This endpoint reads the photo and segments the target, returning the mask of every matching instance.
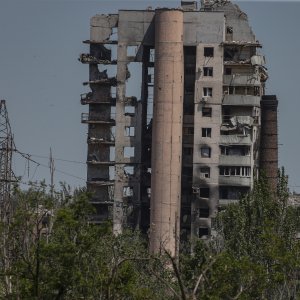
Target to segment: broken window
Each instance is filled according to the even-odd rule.
[[[202,198],[209,198],[210,194],[209,188],[207,187],[203,188],[205,187],[199,189],[199,196]]]
[[[132,116],[135,114],[135,106],[130,105],[126,105],[124,109],[125,115]]]
[[[130,158],[134,157],[134,152],[135,148],[134,147],[130,147],[126,146],[123,148],[124,152],[124,158]]]
[[[202,147],[201,148],[201,157],[206,158],[210,158],[211,156],[211,148],[206,146]]]
[[[226,29],[226,33],[228,34],[232,34],[233,32],[233,27],[231,26],[227,26]]]
[[[208,218],[209,216],[209,208],[201,207],[198,209],[198,214],[199,218]]]
[[[225,75],[232,75],[232,69],[230,68],[225,68]]]
[[[211,128],[202,128],[202,137],[211,137]]]
[[[210,168],[208,167],[201,167],[200,170],[200,178],[210,178]]]
[[[231,167],[220,167],[219,174],[222,176],[235,176],[246,177],[250,177],[251,175],[251,168],[249,167],[233,166],[229,166]]]
[[[193,148],[191,147],[184,147],[183,150],[183,154],[185,155],[189,155],[187,156],[193,155]]]
[[[135,57],[137,53],[138,47],[139,46],[127,46],[127,56],[130,57]]]
[[[221,154],[222,155],[227,155],[232,156],[230,155],[237,156],[249,156],[250,154],[250,147],[248,146],[220,146]]]
[[[133,196],[133,187],[129,186],[124,186],[123,189],[123,197],[129,197]]]
[[[212,115],[212,108],[208,107],[203,107],[202,110],[202,116],[205,117],[211,117]]]
[[[213,57],[214,55],[214,48],[212,47],[204,47],[204,56],[207,57]]]
[[[203,96],[206,97],[212,97],[212,88],[210,87],[203,87]]]
[[[198,232],[198,237],[201,238],[205,236],[208,236],[209,232],[209,229],[206,227],[199,227]]]
[[[213,74],[213,68],[211,67],[204,67],[203,70],[204,76],[211,76],[212,78]]]
[[[195,75],[195,66],[186,66],[185,69],[185,74],[188,75]]]
[[[124,167],[124,172],[125,176],[134,175],[134,166],[131,166],[127,165],[125,166]]]
[[[220,167],[219,174],[222,176],[230,176],[230,168],[228,167]]]
[[[132,137],[135,136],[135,127],[129,126],[125,126],[125,130],[124,135],[128,137]]]
[[[183,134],[186,135],[193,135],[194,133],[194,127],[183,127]]]

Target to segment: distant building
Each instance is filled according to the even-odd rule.
[[[82,115],[82,123],[88,123],[87,188],[94,193],[92,202],[97,211],[92,220],[97,223],[111,218],[115,232],[120,232],[127,226],[140,229],[146,233],[150,227],[150,249],[157,253],[163,246],[176,255],[179,239],[204,238],[213,233],[212,221],[219,208],[236,201],[251,188],[260,168],[265,170],[271,186],[276,187],[278,158],[277,143],[277,96],[265,96],[265,83],[268,77],[264,58],[258,50],[261,46],[249,26],[246,14],[229,1],[203,1],[201,9],[197,10],[197,3],[193,1],[182,1],[181,8],[175,9],[119,10],[119,14],[97,15],[91,18],[90,39],[83,42],[90,45],[90,53],[80,55],[81,62],[89,65],[89,81],[83,84],[89,85],[91,92],[81,95],[81,103],[89,105],[89,113]]]

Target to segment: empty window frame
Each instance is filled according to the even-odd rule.
[[[201,148],[201,157],[206,158],[210,158],[211,156],[211,148],[206,146],[202,147]]]
[[[203,67],[203,74],[206,78],[208,76],[212,77],[213,75],[213,67]]]
[[[135,175],[134,174],[134,166],[127,165],[125,166],[124,167],[124,172],[125,176]]]
[[[210,139],[211,135],[211,128],[202,128],[202,137],[209,137]]]
[[[124,136],[125,135],[127,137],[134,137],[135,135],[135,127],[129,126],[125,126]]]
[[[248,146],[220,146],[221,154],[221,155],[236,156],[249,156],[250,154],[250,147]]]
[[[224,176],[230,176],[230,168],[228,167],[220,167],[219,171],[219,175]]]
[[[212,97],[212,88],[210,87],[203,87],[203,96],[206,97]]]
[[[192,66],[186,66],[185,69],[185,74],[188,75],[195,75],[195,66],[194,65]]]
[[[194,133],[194,127],[183,127],[183,134],[186,135],[193,135]]]
[[[226,29],[226,33],[229,34],[233,34],[233,27],[231,26],[227,26]]]
[[[228,167],[220,167],[220,168],[219,172],[220,176],[230,176],[247,177],[251,177],[251,167],[237,166],[232,166]]]
[[[232,75],[232,69],[230,68],[225,68],[225,75]]]
[[[212,108],[208,107],[202,107],[202,116],[205,117],[211,117],[212,115]]]
[[[135,113],[135,106],[130,105],[126,105],[124,109],[125,115],[134,115]]]
[[[200,188],[199,191],[199,196],[202,198],[209,198],[210,196],[210,191],[208,187],[202,187],[204,188]]]
[[[198,210],[198,214],[199,218],[208,218],[209,216],[209,208],[207,207],[208,208],[202,207],[201,206]]]
[[[130,158],[134,157],[134,152],[135,148],[134,147],[130,147],[126,146],[123,148],[124,152],[124,158]]]
[[[123,189],[123,197],[132,197],[133,195],[133,187],[129,186],[124,186]]]
[[[184,147],[183,150],[183,155],[185,155],[189,156],[193,155],[193,148],[191,147]]]
[[[201,238],[205,236],[208,236],[209,234],[209,229],[206,227],[199,227],[198,232],[198,237]]]
[[[214,48],[212,47],[204,47],[204,56],[207,57],[213,57],[214,55]]]
[[[200,170],[200,178],[210,178],[210,168],[208,167],[201,167]]]

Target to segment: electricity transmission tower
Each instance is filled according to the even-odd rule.
[[[6,106],[6,101],[1,99],[0,104],[0,216],[3,221],[9,222],[9,219],[12,207],[11,198],[11,184],[16,181],[12,169],[12,154],[14,150],[14,144]]]
[[[16,181],[12,169],[12,154],[14,150],[14,143],[10,125],[5,100],[1,100],[0,103],[0,218],[3,228],[2,228],[0,245],[1,247],[1,267],[4,272],[5,276],[5,283],[4,287],[7,294],[11,294],[12,290],[12,286],[11,275],[5,273],[9,271],[11,259],[11,254],[9,250],[9,233],[8,228],[11,220],[12,214],[12,208],[13,210],[11,195],[11,188],[12,182]]]

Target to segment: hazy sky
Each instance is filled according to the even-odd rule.
[[[36,167],[34,163],[27,164],[25,159],[15,154],[13,166],[16,174],[23,177],[23,181],[45,179],[49,183],[48,155],[51,146],[55,158],[72,161],[55,160],[55,182],[64,181],[73,186],[85,186],[86,170],[86,142],[87,126],[80,123],[80,113],[87,111],[87,106],[80,106],[80,94],[90,90],[81,84],[88,79],[88,66],[77,62],[78,55],[83,52],[88,52],[88,45],[82,44],[82,40],[89,39],[89,18],[96,14],[115,12],[119,9],[141,9],[159,6],[179,7],[179,1],[134,1],[40,0],[36,1],[30,0],[0,0],[0,99],[6,99],[9,116],[17,148],[22,152],[32,154],[31,158],[45,166]],[[299,86],[300,54],[299,16],[300,2],[280,2],[238,1],[239,6],[247,13],[252,27],[258,39],[263,45],[262,53],[266,55],[270,78],[267,84],[267,94],[277,94],[279,101],[279,151],[280,165],[284,166],[290,178],[290,188],[300,193],[300,171],[298,154],[300,154],[300,99],[298,91]],[[68,173],[80,178],[71,177],[59,171]]]

